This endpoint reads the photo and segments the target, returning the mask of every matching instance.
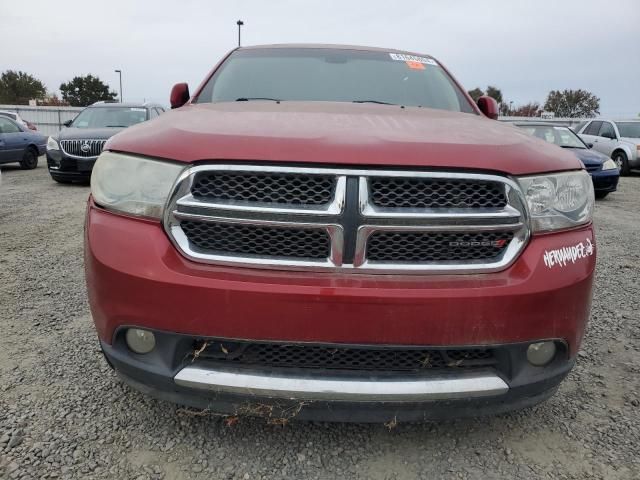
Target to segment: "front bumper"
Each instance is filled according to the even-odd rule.
[[[493,413],[531,405],[549,397],[570,368],[580,345],[590,307],[595,255],[587,256],[561,266],[544,264],[547,253],[588,241],[595,245],[592,226],[573,231],[533,237],[517,261],[505,271],[472,275],[383,275],[293,272],[225,267],[194,263],[181,256],[172,245],[159,222],[130,218],[105,211],[89,201],[85,234],[85,266],[90,306],[105,355],[121,376],[136,387],[167,400],[229,414],[238,413],[242,405],[267,405],[271,413],[280,408],[298,410],[297,418],[363,421],[398,418],[408,420]],[[133,355],[117,338],[128,325],[195,339],[216,338],[301,343],[380,345],[426,345],[434,347],[520,345],[543,339],[556,339],[564,343],[566,355],[549,367],[527,370],[525,360],[514,360],[510,369],[490,372],[493,383],[498,378],[507,385],[507,391],[473,392],[466,398],[453,397],[448,390],[443,398],[434,398],[429,391],[400,403],[396,399],[355,401],[337,395],[335,400],[313,397],[312,404],[297,408],[309,399],[298,392],[296,399],[274,398],[273,392],[228,389],[195,387],[190,382],[180,382],[179,374],[186,365],[184,352],[161,357]],[[324,374],[319,380],[331,380]]]
[[[62,180],[77,181],[81,181],[85,182],[90,179],[93,167],[97,158],[78,159],[69,157],[60,151],[55,151],[47,150],[46,154],[48,169],[51,176]]]
[[[619,180],[619,171],[616,169],[612,170],[603,170],[596,172],[592,172],[591,176],[594,188],[595,191],[599,193],[608,193],[616,191]]]
[[[297,419],[332,421],[381,422],[394,421],[419,421],[500,413],[533,405],[550,397],[574,364],[568,359],[566,346],[558,341],[558,353],[552,363],[544,367],[533,367],[526,362],[526,343],[494,346],[498,362],[494,367],[475,369],[455,368],[406,373],[352,371],[266,367],[250,368],[198,359],[192,348],[197,338],[156,331],[157,347],[148,355],[137,355],[128,349],[124,340],[125,329],[120,329],[111,345],[101,341],[102,349],[108,361],[126,383],[139,390],[156,398],[204,410],[224,416],[246,415],[263,417],[275,422]]]

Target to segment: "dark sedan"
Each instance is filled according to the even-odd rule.
[[[531,135],[564,148],[569,149],[580,159],[592,179],[596,198],[604,198],[610,193],[616,191],[620,173],[617,164],[611,159],[605,155],[593,150],[576,134],[570,128],[546,123],[534,123],[528,122],[514,124]]]
[[[130,126],[155,118],[164,112],[164,108],[157,104],[145,103],[112,103],[98,102],[81,111],[74,120],[64,123],[67,128],[48,138],[47,146],[47,161],[51,177],[58,183],[70,183],[74,181],[89,182],[93,166],[107,140],[114,135]]]
[[[47,140],[47,137],[31,130],[27,127],[20,124],[4,116],[0,116],[0,164],[13,163],[19,163],[22,169],[33,169],[37,167],[39,156],[45,153]]]

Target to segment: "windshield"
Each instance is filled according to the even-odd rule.
[[[549,126],[533,125],[517,125],[531,135],[564,148],[573,148],[586,149],[585,145],[575,133],[568,127]]]
[[[615,122],[618,129],[621,137],[636,138],[640,138],[640,122]]]
[[[127,107],[115,107],[100,107],[88,108],[84,110],[73,120],[72,127],[81,128],[127,127],[147,120],[147,112],[145,108]]]
[[[376,51],[347,50],[320,48],[260,48],[235,51],[207,82],[195,103],[247,101],[314,101],[375,103],[434,108],[452,111],[475,113],[469,102],[442,68],[431,58]]]
[[[10,118],[14,120],[17,120],[17,114],[15,114],[8,112],[0,112],[0,115]]]

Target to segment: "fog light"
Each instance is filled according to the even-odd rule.
[[[547,341],[530,344],[527,350],[527,359],[533,366],[543,366],[549,363],[554,358],[556,351],[556,344],[552,341]]]
[[[130,350],[139,354],[145,354],[151,352],[155,346],[155,337],[153,333],[149,331],[140,329],[133,328],[126,331],[126,342]]]

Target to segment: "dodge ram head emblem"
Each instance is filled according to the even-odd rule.
[[[89,152],[91,147],[89,143],[87,142],[83,142],[80,148],[83,153],[87,153]]]

